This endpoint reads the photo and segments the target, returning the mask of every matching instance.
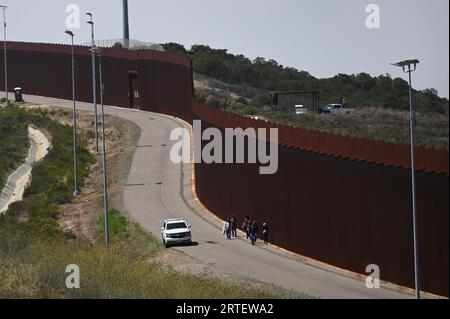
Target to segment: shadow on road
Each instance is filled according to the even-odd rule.
[[[194,241],[190,243],[185,243],[170,245],[169,248],[174,247],[192,247],[199,246],[199,243]]]

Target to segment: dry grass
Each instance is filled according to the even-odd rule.
[[[163,299],[167,298],[184,299],[213,298],[272,298],[276,296],[259,289],[253,288],[249,289],[243,288],[241,284],[232,284],[210,276],[202,276],[184,275],[157,264],[149,264],[145,258],[129,254],[119,246],[114,246],[108,250],[102,246],[90,247],[74,247],[63,240],[47,239],[35,240],[30,243],[28,238],[15,238],[19,245],[12,247],[5,255],[5,250],[0,249],[0,298],[99,298],[103,299],[114,298],[152,298]],[[80,268],[81,288],[72,290],[65,288],[65,281],[67,274],[65,270],[68,264],[77,264]]]
[[[261,113],[264,117],[276,122],[323,132],[338,134],[342,135],[403,144],[410,144],[409,112],[397,111],[388,109],[374,108],[362,108],[353,110],[351,112],[332,114],[307,114],[299,116],[287,113],[281,112],[266,111]],[[448,116],[439,114],[417,114],[416,140],[417,144],[431,148],[440,148],[448,150],[449,140],[449,120]]]

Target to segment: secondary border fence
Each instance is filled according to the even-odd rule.
[[[256,97],[265,97],[269,98],[275,92],[268,90],[242,85],[230,84],[202,74],[194,73],[193,76],[195,81],[203,83],[194,88],[201,89],[205,87],[204,85],[209,88],[215,90],[220,90],[222,94],[225,94],[229,100],[233,100],[232,94],[251,100]],[[294,112],[296,105],[302,105],[311,110],[314,110],[314,101],[310,95],[288,94],[283,94],[278,96],[277,102],[277,106],[282,109]]]
[[[271,92],[267,90],[251,87],[239,85],[231,84],[212,78],[208,76],[196,73],[193,73],[194,80],[197,81],[205,82],[209,88],[223,91],[224,93],[233,94],[249,99],[251,99],[256,96],[270,96]]]

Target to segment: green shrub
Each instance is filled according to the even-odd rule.
[[[3,220],[14,221],[14,217],[25,210],[29,217],[27,224],[51,237],[60,231],[56,221],[58,215],[58,205],[70,202],[74,193],[73,182],[74,178],[73,173],[72,134],[71,127],[54,122],[48,116],[48,110],[26,110],[13,106],[5,108],[6,112],[0,113],[3,117],[8,119],[8,133],[11,128],[26,131],[29,124],[48,131],[52,136],[52,148],[47,156],[33,167],[31,183],[24,193],[24,200],[19,204],[12,205]],[[80,136],[77,149],[78,153],[78,173],[79,185],[82,186],[88,173],[87,166],[94,161],[94,157],[86,150],[87,141]],[[3,167],[10,156],[0,158],[0,166]],[[11,145],[6,147],[6,154],[10,154]],[[23,148],[24,142],[20,143],[20,139],[15,143]],[[25,136],[28,142],[28,137],[22,133],[21,138]],[[5,127],[4,121],[0,121],[1,125]],[[0,227],[3,226],[0,219]]]
[[[0,191],[2,190],[6,182],[7,177],[24,162],[27,156],[30,143],[28,137],[28,123],[21,121],[21,117],[9,107],[4,110],[0,109],[0,153],[1,157],[0,162]]]
[[[124,216],[120,215],[120,213],[117,209],[111,208],[113,209],[109,209],[108,217],[110,236],[114,241],[114,237],[125,234],[127,233],[128,221]],[[105,233],[105,218],[103,213],[98,220],[98,225],[100,226],[102,238]]]
[[[271,105],[272,101],[272,99],[268,96],[261,95],[253,97],[250,104],[254,106],[259,108],[267,105]]]

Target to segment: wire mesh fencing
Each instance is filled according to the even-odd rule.
[[[162,45],[156,43],[150,42],[145,42],[133,39],[128,40],[122,39],[103,39],[99,40],[95,40],[95,45],[102,48],[109,48],[116,47],[127,48],[131,50],[144,50],[144,49],[157,51],[161,52],[165,51]],[[82,44],[85,46],[91,46],[92,42]]]

